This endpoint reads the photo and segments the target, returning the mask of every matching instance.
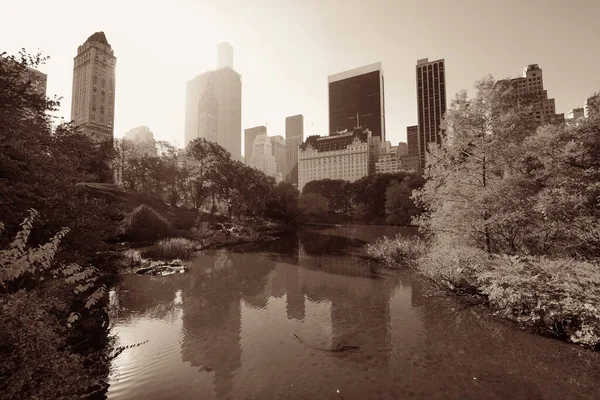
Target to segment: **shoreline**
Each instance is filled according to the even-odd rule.
[[[593,351],[600,351],[600,272],[596,263],[569,259],[550,259],[545,257],[490,255],[478,249],[464,246],[445,247],[428,244],[415,239],[395,237],[369,244],[366,249],[369,256],[391,269],[410,269],[430,282],[445,294],[485,309],[492,316],[508,322],[525,331],[587,348]]]

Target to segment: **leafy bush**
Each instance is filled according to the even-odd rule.
[[[164,238],[170,234],[171,230],[170,226],[167,220],[156,211],[147,205],[140,205],[127,215],[123,224],[123,236],[128,239],[134,241],[138,241],[155,240]]]
[[[597,263],[572,259],[550,259],[545,257],[529,256],[490,255],[478,248],[455,244],[448,240],[435,240],[429,251],[418,260],[418,270],[435,281],[443,284],[451,290],[463,294],[477,295],[499,316],[529,327],[537,332],[560,338],[571,342],[589,346],[600,347],[600,267]]]
[[[487,264],[485,270],[477,275],[477,283],[497,314],[514,321],[535,327],[540,332],[565,339],[574,343],[592,346],[600,346],[600,265],[585,261],[567,260],[553,260],[541,257],[496,256]]]
[[[451,290],[464,293],[475,294],[479,293],[476,283],[477,278],[477,274],[485,270],[486,266],[490,261],[489,255],[484,251],[478,248],[468,246],[454,243],[451,237],[438,236],[431,244],[430,249],[418,260],[418,270],[435,281],[445,285]]]
[[[142,252],[142,256],[148,258],[156,260],[188,259],[192,256],[195,250],[195,243],[185,238],[170,238],[159,241],[155,246]]]
[[[64,228],[48,242],[38,247],[27,247],[34,220],[39,214],[34,210],[29,210],[29,217],[24,220],[18,233],[7,249],[0,250],[0,292],[0,360],[0,390],[3,399],[38,398],[79,398],[92,388],[103,386],[101,370],[108,364],[96,361],[102,359],[102,351],[78,351],[68,343],[81,342],[81,332],[93,324],[94,319],[103,312],[98,306],[106,291],[106,286],[99,283],[98,269],[91,267],[81,267],[75,264],[57,266],[55,260],[60,243],[69,230]]]
[[[425,252],[427,248],[425,243],[422,239],[403,236],[399,234],[394,238],[385,237],[373,243],[366,246],[367,253],[381,262],[393,267],[410,267],[414,266],[416,262]]]

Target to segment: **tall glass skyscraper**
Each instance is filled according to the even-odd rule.
[[[377,136],[381,138],[381,143],[385,142],[385,118],[384,81],[381,62],[328,76],[329,100],[329,133],[334,134],[343,130],[351,131],[358,126],[368,129],[372,132],[372,136]]]
[[[430,143],[440,144],[442,132],[441,127],[441,123],[446,111],[445,63],[443,59],[429,62],[428,58],[417,60],[416,73],[418,109],[418,142],[420,158],[420,168],[425,167],[425,155],[428,149]]]

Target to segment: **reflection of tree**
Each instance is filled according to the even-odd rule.
[[[150,317],[160,319],[165,317],[173,309],[174,305],[173,300],[177,291],[186,287],[185,277],[182,275],[175,275],[167,277],[155,277],[132,275],[124,275],[120,277],[120,283],[115,289],[115,301],[118,301],[118,309],[115,307],[111,307],[111,313],[120,313],[125,312],[137,315],[146,314]]]
[[[227,398],[233,386],[233,377],[240,366],[241,351],[240,342],[241,311],[239,302],[242,298],[249,303],[263,308],[269,296],[264,291],[267,280],[267,276],[274,266],[274,262],[262,253],[233,253],[225,248],[211,253],[206,253],[197,258],[189,273],[189,280],[194,283],[193,289],[184,292],[183,305],[183,325],[182,360],[190,362],[194,366],[214,373],[213,382],[217,398]],[[200,297],[204,301],[197,301]]]
[[[314,231],[305,231],[300,233],[300,240],[305,253],[309,255],[347,255],[353,248],[358,249],[362,249],[367,242],[359,239],[322,233]]]

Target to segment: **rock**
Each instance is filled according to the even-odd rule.
[[[140,268],[134,272],[137,274],[142,275],[163,276],[186,272],[188,268],[179,260],[173,260],[168,262],[153,262],[148,266]]]

